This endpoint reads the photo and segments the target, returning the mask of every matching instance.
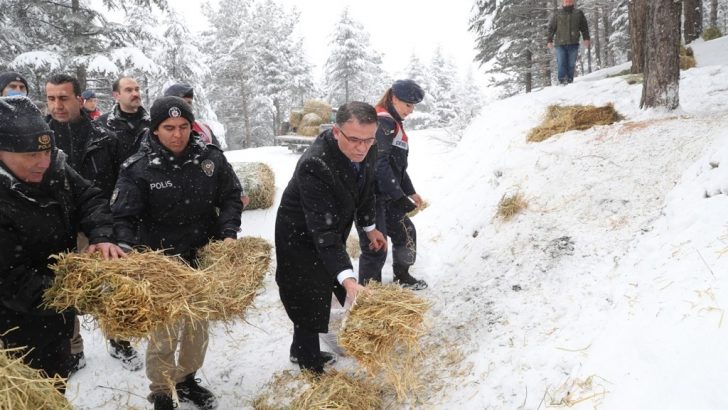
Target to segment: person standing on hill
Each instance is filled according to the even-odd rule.
[[[404,287],[420,291],[428,286],[425,281],[414,278],[408,271],[416,260],[416,231],[413,222],[406,214],[423,205],[423,200],[416,192],[407,170],[408,164],[409,140],[401,122],[414,111],[414,106],[424,98],[424,90],[412,80],[398,80],[385,93],[376,105],[378,124],[376,135],[377,142],[376,189],[376,225],[384,235],[391,238],[392,244],[394,281]],[[361,225],[357,225],[362,253],[359,262],[359,282],[364,285],[370,280],[381,282],[381,272],[387,257],[387,249],[371,249],[368,238]]]
[[[563,7],[556,12],[549,21],[547,39],[547,47],[555,49],[558,72],[558,79],[560,84],[565,85],[573,82],[575,70],[576,60],[578,55],[580,35],[583,39],[584,48],[588,48],[590,44],[590,38],[588,24],[586,17],[581,9],[575,8],[574,4],[574,0],[563,0]]]

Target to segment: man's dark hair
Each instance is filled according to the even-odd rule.
[[[340,127],[353,118],[361,124],[371,124],[377,122],[377,114],[375,108],[368,103],[357,101],[351,101],[353,102],[346,103],[339,107],[336,116],[336,124]]]
[[[112,84],[112,91],[114,92],[118,92],[120,91],[119,87],[120,83],[121,80],[126,79],[130,79],[134,80],[134,78],[130,76],[124,75],[125,76],[118,77]]]
[[[67,74],[59,73],[61,74],[55,74],[50,77],[47,81],[47,83],[55,85],[61,85],[67,83],[71,83],[73,86],[73,91],[75,96],[80,96],[82,92],[80,83],[77,78],[74,77]]]

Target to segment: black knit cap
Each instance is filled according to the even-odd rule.
[[[180,97],[172,96],[165,96],[155,100],[150,110],[151,121],[150,128],[153,131],[157,129],[162,122],[169,118],[183,117],[189,121],[190,125],[195,121],[194,115],[192,109],[189,104]]]
[[[172,85],[165,90],[164,96],[174,96],[186,98],[194,98],[194,91],[192,86],[188,84],[182,83],[178,83]]]
[[[413,80],[408,79],[404,80],[398,80],[391,86],[393,95],[397,97],[400,100],[407,103],[416,104],[423,100],[425,93],[423,89],[416,83]]]
[[[28,97],[0,97],[0,150],[12,152],[37,152],[51,149],[53,145],[53,132],[44,120],[40,111]]]
[[[23,76],[16,72],[2,72],[0,75],[0,94],[7,87],[10,82],[14,81],[18,81],[22,82],[25,86],[28,91],[29,87],[27,82]]]

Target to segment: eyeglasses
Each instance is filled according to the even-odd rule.
[[[336,127],[343,136],[351,143],[359,145],[369,146],[373,145],[376,141],[376,138],[366,138],[366,139],[354,137],[350,137],[345,134],[341,128],[337,126],[338,127]]]

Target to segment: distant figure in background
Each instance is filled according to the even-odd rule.
[[[0,74],[0,84],[1,96],[27,96],[29,88],[27,81],[17,72],[4,72]]]
[[[48,266],[55,261],[50,256],[75,249],[78,232],[83,231],[88,237],[90,244],[88,252],[100,251],[105,259],[123,257],[124,253],[113,242],[113,221],[109,206],[101,191],[83,178],[66,163],[66,155],[54,146],[53,134],[36,106],[26,97],[0,98],[0,339],[5,348],[24,348],[18,352],[29,366],[42,370],[49,376],[58,375],[68,377],[71,358],[70,342],[76,314],[73,310],[59,312],[42,307],[42,295],[53,283],[54,273]]]
[[[582,10],[574,7],[574,0],[563,0],[563,7],[556,11],[555,15],[551,17],[548,28],[547,44],[548,48],[555,48],[558,72],[558,80],[561,85],[565,85],[573,82],[575,70],[576,60],[578,55],[580,35],[583,39],[584,47],[588,49],[590,42],[590,38],[587,20]]]
[[[83,103],[83,109],[86,114],[92,119],[90,120],[95,120],[102,115],[101,111],[97,108],[98,100],[94,91],[90,90],[85,90],[81,95]]]
[[[414,106],[424,98],[424,90],[412,80],[398,80],[386,91],[377,104],[378,126],[376,134],[377,141],[376,190],[376,226],[386,236],[391,238],[392,245],[394,282],[404,287],[414,290],[424,289],[428,286],[425,281],[414,278],[408,271],[416,258],[416,230],[407,213],[423,205],[423,200],[416,192],[407,170],[408,166],[409,140],[401,122],[414,111]],[[359,282],[364,285],[370,280],[381,282],[381,272],[387,257],[387,249],[371,249],[368,238],[361,225],[357,225],[362,254],[359,261]]]
[[[172,85],[165,90],[164,96],[174,96],[179,97],[186,101],[191,106],[193,106],[194,95],[194,91],[191,85],[183,83],[178,83]],[[192,130],[197,133],[205,143],[214,145],[219,148],[221,148],[218,140],[210,127],[202,122],[195,120],[192,126]],[[246,191],[244,186],[242,186],[242,194],[241,199],[244,208],[248,206],[250,202],[250,198]]]
[[[275,246],[277,258],[276,280],[282,302],[293,325],[293,338],[290,350],[290,360],[297,363],[301,369],[323,374],[325,364],[335,359],[332,354],[320,351],[319,333],[327,333],[333,292],[343,305],[346,297],[353,301],[363,287],[358,284],[345,244],[355,218],[365,232],[373,250],[386,249],[386,240],[375,224],[374,169],[377,152],[371,148],[376,140],[376,111],[371,105],[361,102],[349,102],[338,110],[334,128],[321,133],[299,159],[292,177],[282,196],[275,223]]]

